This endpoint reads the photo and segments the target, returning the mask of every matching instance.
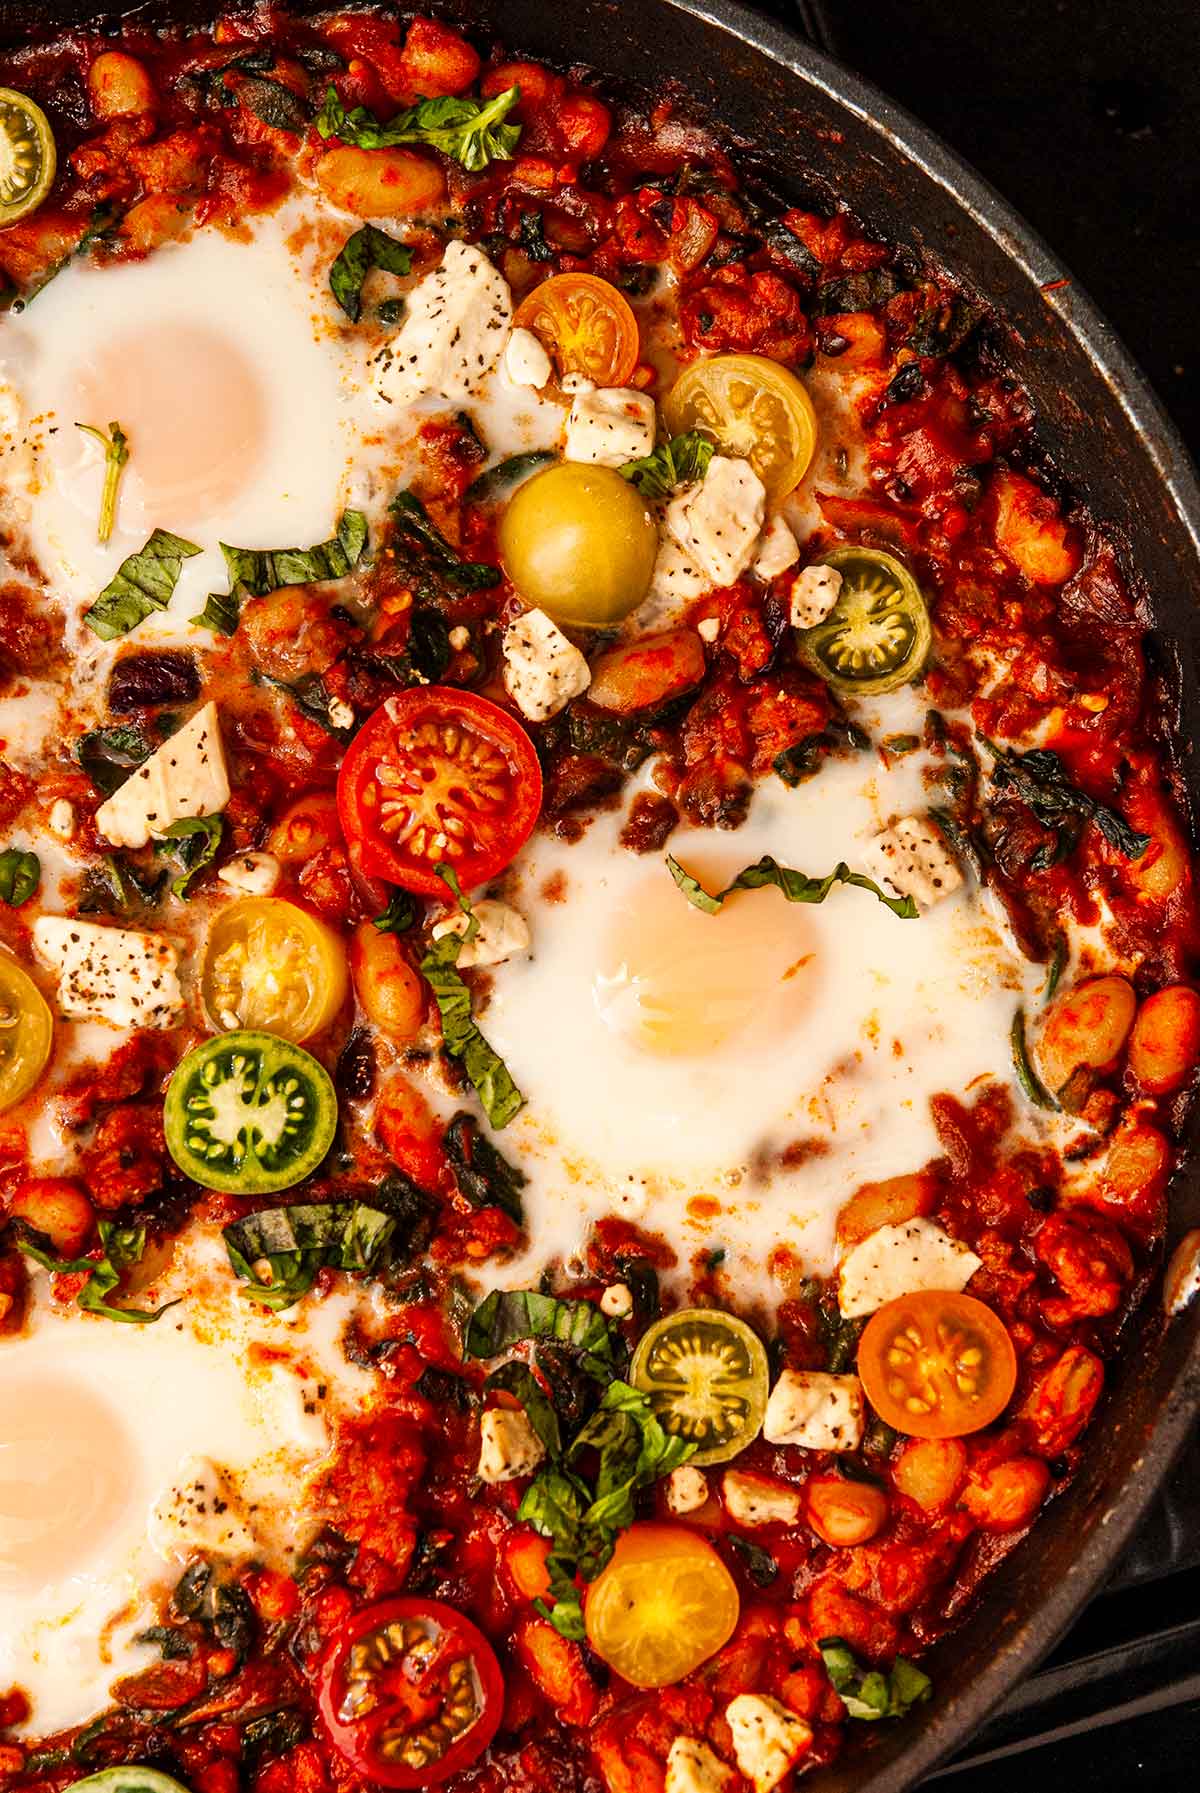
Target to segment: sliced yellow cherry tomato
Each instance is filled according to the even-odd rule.
[[[686,1308],[654,1322],[640,1341],[631,1364],[631,1381],[648,1396],[655,1415],[665,1430],[701,1447],[691,1461],[700,1466],[728,1460],[745,1447],[761,1430],[767,1401],[769,1373],[765,1349],[748,1324],[720,1310]]]
[[[892,1300],[873,1315],[862,1335],[858,1350],[858,1370],[868,1401],[884,1422],[906,1435],[926,1439],[945,1439],[968,1435],[991,1423],[1004,1409],[1013,1393],[1017,1371],[1015,1349],[1006,1327],[990,1308],[974,1297],[951,1291],[918,1291]]]
[[[622,620],[644,599],[652,577],[658,546],[658,531],[641,495],[612,468],[565,461],[536,474],[515,492],[500,521],[498,539],[505,570],[528,604],[544,610],[555,622],[568,627],[606,627]]]
[[[0,228],[11,224],[41,205],[53,182],[56,169],[56,146],[51,128],[43,110],[26,95],[10,88],[0,88]]]
[[[699,1533],[686,1526],[636,1523],[618,1539],[612,1558],[586,1592],[585,1623],[589,1644],[606,1663],[634,1686],[652,1688],[677,1684],[723,1647],[737,1626],[740,1602],[735,1582],[715,1550]]]
[[[797,486],[811,462],[819,432],[811,398],[798,376],[766,356],[730,353],[696,361],[683,372],[663,403],[663,417],[671,436],[697,429],[715,438],[719,451],[748,460],[763,482],[769,503],[781,500]]]
[[[282,898],[247,897],[235,900],[220,911],[211,928],[206,946],[201,981],[202,1000],[212,1025],[224,1031],[247,1029],[268,1032],[297,1043],[309,1039],[327,1027],[343,1004],[348,988],[347,958],[341,941],[321,920]]]
[[[825,620],[799,635],[800,657],[842,697],[866,697],[888,692],[916,679],[924,668],[931,646],[931,628],[925,601],[913,575],[895,556],[875,548],[849,546],[830,551],[821,563],[839,571],[843,581],[836,604]]]
[[[51,1011],[34,983],[7,952],[0,951],[0,1111],[10,1108],[22,1099],[36,1083],[49,1058],[53,1035],[53,1023]]]

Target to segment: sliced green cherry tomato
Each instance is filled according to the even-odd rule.
[[[77,1781],[74,1785],[91,1793],[188,1793],[181,1782],[162,1771],[137,1765],[120,1765],[105,1769]]]
[[[424,1788],[442,1783],[477,1760],[494,1738],[504,1709],[504,1684],[495,1653],[479,1629],[447,1603],[403,1596],[374,1604],[349,1618],[323,1665],[318,1696],[319,1710],[331,1742],[358,1776],[369,1784],[405,1789]]]
[[[12,1107],[32,1089],[46,1064],[51,1050],[53,1031],[51,1011],[34,983],[8,953],[0,951],[0,1111]]]
[[[649,1397],[654,1412],[665,1430],[700,1446],[691,1461],[699,1466],[726,1461],[747,1446],[761,1429],[767,1401],[769,1374],[765,1349],[748,1324],[717,1309],[688,1308],[659,1319],[646,1331],[633,1357],[630,1380]]]
[[[0,88],[0,228],[11,224],[41,205],[53,182],[56,169],[55,141],[48,121],[42,109],[26,95],[9,88]]]
[[[331,1079],[316,1059],[295,1044],[262,1031],[238,1030],[208,1040],[186,1055],[174,1072],[167,1093],[164,1118],[166,1144],[177,1165],[191,1179],[206,1188],[247,1195],[278,1191],[297,1183],[319,1165],[333,1141],[337,1119],[337,1100]]]
[[[834,609],[824,621],[799,636],[800,657],[841,697],[877,696],[916,679],[924,667],[931,645],[931,629],[926,605],[915,579],[901,561],[883,550],[860,546],[847,546],[828,553],[821,564],[837,569],[844,580]]]

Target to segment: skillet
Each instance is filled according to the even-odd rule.
[[[591,0],[571,11],[569,27],[544,0],[438,0],[420,7],[485,36],[493,30],[514,53],[587,64],[629,86],[676,81],[700,115],[715,123],[786,192],[835,192],[874,228],[948,268],[995,306],[1006,327],[1005,355],[1037,403],[1044,446],[1055,465],[1098,513],[1124,529],[1152,608],[1163,675],[1178,707],[1183,741],[1200,740],[1200,489],[1181,442],[1146,382],[1109,326],[1043,243],[955,154],[866,82],[734,0]],[[937,1690],[932,1704],[903,1726],[883,1727],[821,1776],[828,1793],[902,1793],[962,1744],[1019,1679],[1052,1647],[1087,1599],[1101,1587],[1160,1486],[1200,1404],[1200,1302],[1168,1325],[1153,1289],[1112,1372],[1090,1452],[1076,1480],[989,1580],[983,1602],[927,1660]],[[201,22],[224,9],[213,0],[141,0],[141,4],[79,0],[0,0],[0,42],[12,44],[102,15],[148,24]],[[1200,1219],[1200,1170],[1186,1164],[1173,1186],[1170,1245]],[[1200,773],[1190,749],[1180,770],[1194,800],[1200,793]]]

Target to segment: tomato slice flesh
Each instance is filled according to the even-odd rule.
[[[509,863],[531,833],[541,804],[542,780],[536,753],[525,731],[498,706],[476,695],[447,687],[428,686],[407,691],[388,700],[361,729],[348,750],[339,779],[338,804],[347,841],[358,843],[366,871],[422,895],[446,895],[438,865],[452,868],[464,890],[489,881]]]
[[[972,1296],[950,1291],[920,1291],[892,1300],[871,1317],[859,1343],[858,1367],[865,1393],[873,1408],[886,1423],[909,1436],[935,1439],[965,1436],[991,1423],[1005,1408],[1016,1384],[1016,1353],[1007,1329],[990,1308]]]
[[[375,1604],[349,1619],[323,1667],[317,1703],[330,1740],[355,1771],[371,1782],[398,1788],[416,1788],[439,1784],[475,1761],[489,1745],[498,1728],[503,1708],[503,1682],[496,1656],[480,1631],[460,1613],[442,1602],[404,1597]]]
[[[586,1634],[595,1652],[635,1687],[661,1687],[678,1683],[724,1646],[736,1627],[741,1603],[732,1576],[708,1541],[684,1525],[636,1524],[619,1538],[611,1560],[588,1589],[585,1607]]]
[[[637,366],[640,349],[637,321],[626,299],[612,284],[596,276],[582,273],[568,273],[551,277],[533,290],[518,309],[513,323],[536,333],[554,358],[560,375],[580,374],[603,386],[623,386]]]

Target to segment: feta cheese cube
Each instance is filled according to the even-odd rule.
[[[820,565],[804,567],[791,584],[790,620],[793,627],[803,630],[815,627],[826,619],[836,606],[843,582],[843,576],[837,568]]]
[[[602,1312],[609,1318],[622,1319],[632,1314],[634,1305],[632,1293],[626,1283],[618,1282],[605,1288],[599,1303]]]
[[[117,847],[138,848],[145,846],[152,837],[161,837],[176,820],[214,815],[223,810],[229,801],[230,789],[216,705],[210,701],[147,759],[97,810],[95,820],[98,832]]]
[[[755,1793],[770,1793],[810,1747],[813,1735],[810,1726],[779,1701],[767,1696],[741,1694],[726,1707],[725,1716],[732,1734],[733,1746],[739,1772],[751,1783]]]
[[[283,871],[280,862],[273,854],[262,851],[247,851],[237,855],[217,872],[218,881],[240,895],[265,896],[272,894],[280,880]]]
[[[592,679],[586,660],[546,613],[535,608],[520,617],[506,628],[503,641],[506,686],[523,715],[534,721],[543,721],[559,712],[571,699],[586,690]]]
[[[441,265],[423,278],[408,296],[406,314],[400,329],[375,359],[374,392],[378,403],[403,408],[428,395],[459,402],[471,397],[500,359],[508,339],[512,316],[511,291],[501,275],[478,247],[455,240],[447,245]]]
[[[665,516],[666,527],[684,553],[716,587],[732,585],[753,561],[765,513],[765,488],[748,461],[713,454],[703,480],[679,493],[668,505]]]
[[[514,386],[540,389],[548,383],[553,370],[550,356],[539,338],[532,332],[522,327],[511,331],[503,356],[503,369],[506,379]]]
[[[759,579],[769,582],[798,561],[800,550],[796,538],[788,524],[782,516],[776,515],[765,528],[759,540],[752,570]]]
[[[194,1455],[183,1459],[170,1486],[161,1493],[150,1512],[148,1535],[152,1549],[165,1560],[182,1559],[199,1551],[232,1559],[259,1553],[260,1541],[248,1523],[241,1498],[229,1472],[206,1456]]]
[[[61,916],[41,916],[32,925],[35,951],[58,976],[58,999],[63,1016],[74,1019],[97,1019],[123,1028],[170,1027],[184,1003],[177,978],[177,952],[171,943],[159,935],[111,927]]]
[[[865,856],[869,867],[899,895],[910,896],[922,907],[928,907],[950,895],[964,884],[962,874],[941,833],[930,820],[908,816],[870,842]]]
[[[486,1483],[495,1484],[516,1479],[532,1473],[544,1457],[544,1448],[523,1410],[492,1408],[484,1412],[481,1421],[480,1453],[477,1471],[479,1479]]]
[[[479,925],[477,934],[460,948],[457,963],[460,968],[497,965],[529,949],[531,939],[530,930],[524,917],[511,906],[494,899],[484,899],[473,904],[473,914]],[[435,940],[451,934],[466,935],[471,919],[461,911],[436,923],[431,931]]]
[[[681,1516],[698,1510],[706,1504],[709,1496],[708,1483],[703,1471],[687,1463],[673,1470],[667,1480],[665,1501],[672,1515]]]
[[[856,1375],[784,1370],[770,1393],[762,1433],[769,1443],[833,1452],[855,1450],[861,1442],[865,1423],[862,1386]]]
[[[711,644],[715,643],[720,633],[720,619],[716,616],[704,618],[696,624],[697,632],[705,642]]]
[[[732,1772],[716,1755],[707,1744],[695,1738],[680,1736],[674,1740],[668,1753],[664,1793],[722,1793],[732,1776]]]
[[[838,1273],[838,1301],[841,1314],[847,1318],[868,1315],[899,1296],[921,1290],[961,1291],[983,1262],[971,1249],[928,1218],[917,1218],[901,1224],[884,1225],[851,1248],[842,1261]]]
[[[569,461],[617,467],[649,455],[655,449],[656,417],[653,398],[630,388],[595,388],[575,395],[567,421],[564,457]]]
[[[736,1522],[752,1528],[772,1524],[794,1524],[799,1516],[801,1505],[801,1492],[789,1484],[744,1471],[726,1471],[722,1478],[722,1493],[728,1513]]]
[[[74,807],[68,800],[60,798],[53,803],[48,818],[48,828],[59,840],[68,841],[73,837],[76,826],[76,813]]]

